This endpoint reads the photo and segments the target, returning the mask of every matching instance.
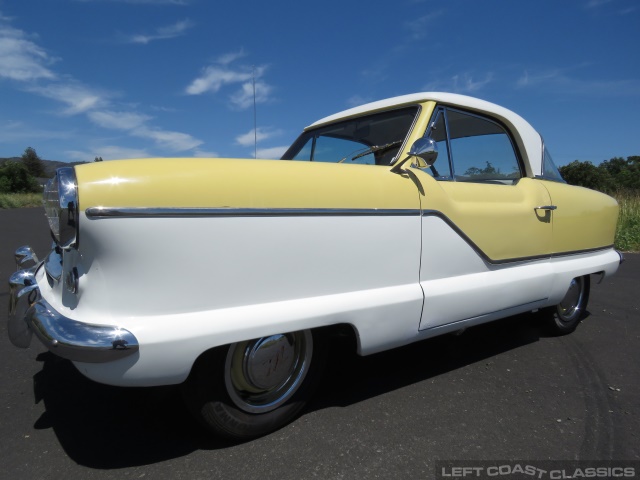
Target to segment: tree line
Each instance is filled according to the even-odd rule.
[[[625,159],[621,157],[615,157],[605,161],[596,166],[590,162],[586,161],[582,162],[577,160],[559,168],[562,177],[571,185],[577,185],[596,190],[610,194],[624,191],[631,192],[640,192],[640,156],[630,156]]]

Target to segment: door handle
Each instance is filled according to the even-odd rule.
[[[542,206],[534,207],[534,210],[543,210],[552,211],[557,209],[557,206],[553,205],[546,205]]]

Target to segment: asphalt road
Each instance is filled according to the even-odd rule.
[[[340,341],[332,351],[330,365],[317,398],[298,421],[271,435],[245,444],[231,445],[209,438],[187,414],[176,388],[127,389],[104,386],[83,378],[70,362],[53,357],[35,339],[30,349],[20,350],[9,344],[4,318],[0,322],[0,479],[186,478],[298,479],[317,478],[433,478],[436,460],[640,460],[640,255],[629,255],[616,276],[593,285],[588,317],[572,336],[544,337],[533,315],[523,315],[467,330],[463,335],[441,337],[363,359],[354,355]],[[42,209],[0,210],[0,313],[8,310],[8,277],[13,270],[13,250],[23,244],[30,244],[43,255],[50,243]]]

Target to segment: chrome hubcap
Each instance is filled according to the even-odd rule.
[[[582,301],[584,293],[584,281],[581,277],[572,279],[568,292],[558,306],[558,312],[561,320],[567,322],[573,320],[576,316],[580,314],[582,306]]]
[[[313,340],[309,330],[284,334],[279,334],[235,344],[229,348],[225,365],[225,383],[229,394],[236,406],[249,413],[265,413],[275,409],[290,399],[300,386],[307,373],[312,356]]]

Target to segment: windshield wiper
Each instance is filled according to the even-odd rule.
[[[374,145],[370,147],[366,150],[356,155],[351,158],[352,161],[372,153],[383,151],[393,148],[402,144],[403,140],[399,140],[387,144],[378,146]]]

